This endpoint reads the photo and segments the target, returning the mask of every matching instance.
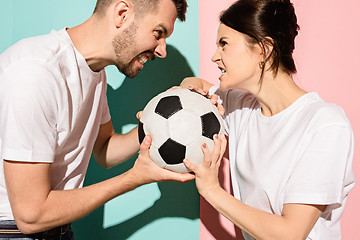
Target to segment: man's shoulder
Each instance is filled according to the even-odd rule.
[[[5,51],[0,55],[0,72],[10,66],[15,65],[23,66],[25,64],[29,64],[34,63],[41,65],[41,64],[50,65],[56,62],[63,53],[68,49],[72,47],[71,42],[68,38],[67,40],[64,29],[59,31],[53,31],[47,34],[31,37],[26,38],[19,41],[13,45]]]

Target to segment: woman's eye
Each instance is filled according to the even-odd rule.
[[[219,42],[221,46],[225,46],[227,43],[228,42],[222,41]]]

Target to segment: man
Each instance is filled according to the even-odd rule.
[[[173,181],[186,182],[194,178],[192,174],[179,174],[162,169],[155,165],[149,157],[148,149],[151,143],[151,137],[147,136],[139,148],[136,128],[126,135],[115,134],[108,109],[106,97],[106,81],[104,67],[114,65],[128,77],[135,77],[148,59],[162,58],[166,57],[166,38],[172,34],[176,17],[184,21],[187,4],[185,0],[98,0],[94,13],[87,21],[75,27],[54,31],[47,35],[22,40],[0,55],[0,238],[25,237],[29,239],[72,239],[73,235],[69,223],[88,214],[114,197],[134,189],[141,185],[157,181]],[[117,165],[137,153],[140,148],[140,154],[133,167],[128,172],[102,182],[82,188],[86,170],[92,152],[98,164],[106,168]]]

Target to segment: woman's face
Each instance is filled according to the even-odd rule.
[[[211,60],[218,64],[220,71],[221,69],[220,84],[221,89],[241,89],[249,91],[256,91],[259,87],[258,83],[261,75],[261,70],[258,64],[262,61],[263,57],[261,49],[259,45],[252,46],[248,43],[246,41],[247,36],[221,23],[218,30],[217,41],[217,49]]]

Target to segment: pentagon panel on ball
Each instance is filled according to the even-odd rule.
[[[185,89],[176,89],[161,93],[149,101],[143,111],[139,124],[139,129],[138,133],[140,142],[142,142],[146,134],[152,136],[152,143],[150,147],[150,157],[161,167],[178,172],[187,172],[189,171],[183,163],[183,159],[187,158],[192,162],[199,165],[203,160],[203,153],[201,148],[201,144],[206,143],[211,152],[214,146],[213,139],[213,135],[223,133],[224,131],[221,117],[216,107],[211,103],[209,99],[195,92]]]

